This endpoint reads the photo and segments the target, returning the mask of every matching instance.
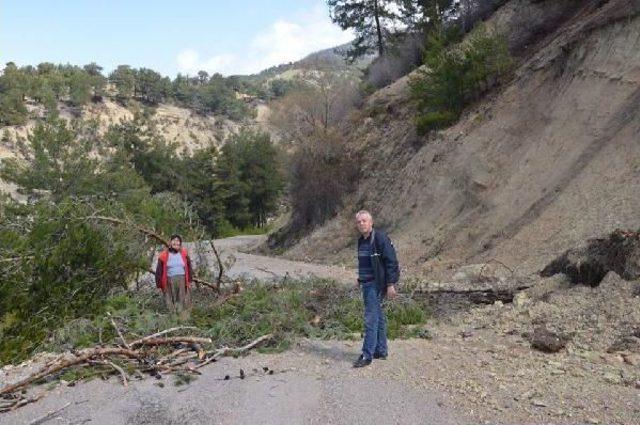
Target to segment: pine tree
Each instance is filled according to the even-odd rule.
[[[395,1],[389,0],[327,0],[333,22],[337,23],[342,29],[353,29],[356,33],[356,39],[353,44],[353,48],[348,53],[349,58],[353,60],[370,52],[375,49],[381,57],[386,49],[386,39],[393,33],[395,25],[400,19],[399,10]]]
[[[135,95],[136,73],[129,65],[119,65],[109,76],[110,82],[115,85],[117,91],[116,98],[119,102],[126,105],[129,100]]]

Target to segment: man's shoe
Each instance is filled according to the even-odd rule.
[[[364,367],[369,365],[373,362],[372,361],[371,359],[367,359],[362,355],[354,362],[353,367],[356,368]]]
[[[385,354],[386,355],[382,355],[375,353],[374,353],[373,357],[374,359],[385,360],[387,359],[387,355]]]

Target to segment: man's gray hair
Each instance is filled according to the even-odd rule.
[[[369,211],[365,210],[361,210],[357,212],[355,216],[356,220],[361,216],[363,215],[367,215],[370,219],[373,219],[372,215]]]

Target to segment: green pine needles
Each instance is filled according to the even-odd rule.
[[[460,36],[457,30],[446,30],[439,28],[431,32],[428,38],[424,66],[410,83],[412,95],[419,112],[416,121],[418,132],[424,134],[432,130],[442,129],[455,123],[466,106],[478,99],[508,75],[513,68],[514,63],[509,53],[505,38],[499,34],[490,31],[484,26],[478,26],[464,41],[460,41]]]

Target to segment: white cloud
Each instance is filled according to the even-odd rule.
[[[221,72],[234,66],[236,60],[236,56],[229,54],[218,55],[202,61],[198,52],[192,49],[186,49],[179,54],[177,58],[179,72],[194,75],[200,70],[204,70],[210,73]]]
[[[233,54],[229,53],[224,53],[208,58],[201,58],[198,52],[192,49],[187,49],[179,53],[177,60],[179,72],[194,75],[200,70],[204,70],[210,73],[218,72],[226,75],[233,74],[246,74],[255,73],[272,66],[298,60],[313,52],[343,44],[353,39],[353,34],[348,31],[344,31],[331,22],[325,7],[317,7],[293,20],[278,20],[256,35],[248,45],[245,52]]]

